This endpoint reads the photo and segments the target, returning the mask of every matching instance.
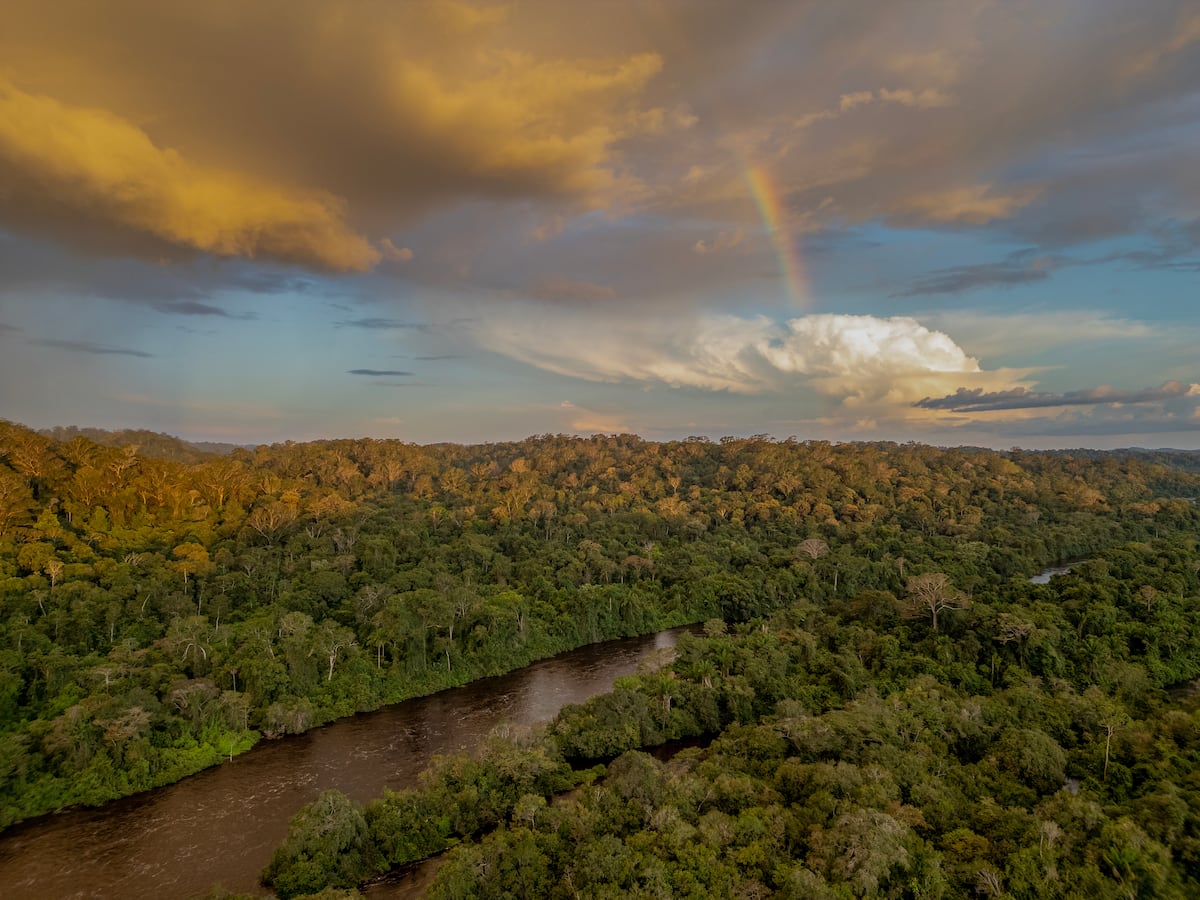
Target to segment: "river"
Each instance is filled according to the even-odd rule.
[[[202,895],[218,884],[230,891],[264,894],[257,877],[286,835],[288,819],[323,790],[335,788],[363,803],[387,788],[411,787],[432,756],[472,748],[503,721],[524,726],[551,719],[562,707],[609,690],[617,677],[635,672],[640,661],[653,652],[671,648],[687,627],[642,637],[593,645],[533,664],[512,673],[345,719],[301,735],[261,744],[231,761],[175,784],[93,809],[80,809],[19,824],[0,835],[0,895],[9,900],[62,898],[178,898]]]
[[[1036,575],[1029,578],[1029,582],[1033,584],[1048,584],[1054,576],[1068,574],[1076,568],[1085,563],[1090,561],[1091,557],[1081,557],[1056,566],[1047,567]]]
[[[1052,577],[1069,573],[1079,563],[1073,563],[1066,565],[1049,567],[1045,569],[1038,574],[1029,578],[1029,582],[1033,584],[1049,584]]]

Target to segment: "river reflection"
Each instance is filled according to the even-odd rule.
[[[217,884],[234,891],[263,893],[257,877],[286,833],[288,819],[321,791],[333,787],[362,802],[378,795],[384,787],[397,789],[413,785],[432,755],[456,752],[474,746],[502,721],[526,726],[550,719],[564,706],[609,690],[617,677],[633,673],[646,655],[672,647],[686,627],[650,636],[595,645],[534,664],[517,672],[343,720],[300,736],[263,744],[233,761],[174,785],[90,810],[80,810],[19,825],[0,836],[0,895],[8,900],[59,898],[160,898],[200,896]]]

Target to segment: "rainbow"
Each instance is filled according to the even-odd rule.
[[[767,168],[759,164],[743,163],[743,170],[746,181],[775,250],[781,273],[792,301],[797,306],[806,307],[808,302],[808,285],[799,251],[798,242],[790,232],[785,211],[780,201],[780,193]]]

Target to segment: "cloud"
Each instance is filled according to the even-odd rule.
[[[1008,218],[1017,210],[1025,206],[1038,196],[1038,190],[1029,188],[1002,194],[994,193],[991,184],[976,184],[936,191],[907,198],[898,205],[899,214],[912,214],[920,220],[940,224],[955,224],[986,225],[994,220]]]
[[[227,260],[215,265],[211,260],[197,256],[188,260],[165,261],[77,254],[70,248],[37,239],[0,231],[0,304],[26,304],[35,307],[45,299],[67,296],[83,301],[96,296],[136,307],[146,307],[170,315],[210,317],[245,321],[251,319],[252,312],[234,312],[222,296],[239,297],[238,303],[254,303],[254,296],[300,295],[311,294],[316,283],[311,276],[288,267],[259,260]]]
[[[602,194],[616,187],[616,175],[603,165],[613,141],[629,134],[659,127],[657,117],[631,114],[616,118],[578,119],[578,104],[592,103],[595,112],[602,113],[610,97],[638,91],[661,69],[662,59],[655,54],[639,54],[625,59],[592,64],[579,60],[548,60],[511,52],[486,67],[479,78],[465,81],[459,73],[452,77],[428,63],[401,60],[393,63],[394,100],[405,114],[418,139],[445,151],[468,181],[485,184],[490,181],[525,181],[530,188],[584,196],[597,205],[608,204]]]
[[[1200,41],[1200,13],[1193,12],[1189,15],[1181,13],[1171,29],[1169,35],[1156,46],[1133,55],[1119,69],[1122,80],[1135,81],[1145,77],[1155,69],[1169,62],[1172,57]]]
[[[370,330],[407,330],[423,332],[429,331],[433,327],[426,323],[419,323],[409,322],[392,318],[380,317],[362,317],[364,318],[336,321],[334,326]]]
[[[917,109],[930,109],[954,105],[954,98],[937,88],[929,87],[917,90],[906,88],[852,91],[839,96],[837,106],[804,114],[793,122],[794,126],[799,129],[805,129],[822,122],[827,122],[862,108],[877,104],[892,104]]]
[[[252,320],[258,317],[251,313],[241,314],[233,314],[222,308],[208,303],[190,300],[182,300],[174,301],[164,300],[162,301],[154,301],[149,304],[152,308],[160,312],[170,314],[192,316],[210,316],[242,320]]]
[[[693,252],[700,255],[705,255],[724,252],[736,248],[743,242],[744,236],[743,230],[739,228],[730,232],[722,231],[712,241],[697,240],[693,247]]]
[[[9,196],[0,207],[0,224],[77,243],[104,236],[104,251],[154,253],[154,243],[228,257],[270,258],[324,270],[362,272],[384,258],[407,263],[414,252],[381,236],[430,214],[470,201],[544,201],[571,213],[619,206],[638,192],[638,177],[615,155],[622,141],[659,138],[695,124],[682,101],[655,104],[643,96],[665,64],[658,50],[611,41],[599,54],[547,21],[560,16],[533,3],[479,6],[438,0],[408,4],[365,2],[331,13],[323,0],[296,0],[283,18],[274,7],[216,1],[202,7],[121,0],[103,17],[85,0],[66,0],[50,18],[33,3],[17,0],[7,10],[0,48],[8,81],[0,91],[0,185]]]
[[[704,314],[689,319],[631,315],[615,321],[577,314],[570,317],[546,312],[480,321],[473,337],[484,347],[553,373],[595,382],[635,382],[741,394],[785,393],[802,387],[847,406],[907,404],[929,395],[928,385],[955,385],[968,381],[990,390],[1015,386],[1018,372],[986,372],[945,333],[930,330],[912,318],[818,314],[777,322],[767,318]]]
[[[397,247],[390,239],[385,238],[380,243],[380,249],[384,258],[394,261],[401,262],[406,262],[411,261],[414,257],[414,253],[409,247]]]
[[[570,401],[563,401],[559,407],[564,417],[565,430],[573,433],[588,434],[604,433],[615,434],[632,433],[638,430],[631,426],[628,416],[621,413],[601,411],[580,406]]]
[[[22,221],[21,208],[54,206],[158,238],[168,243],[221,256],[266,257],[337,270],[369,269],[380,258],[377,250],[346,226],[340,202],[321,192],[289,190],[230,171],[200,165],[172,149],[156,145],[144,131],[118,115],[105,110],[64,104],[50,97],[27,93],[0,79],[0,184],[10,196],[5,208],[17,207],[17,225]]]
[[[0,322],[0,333],[13,333],[22,331],[21,328],[6,323]]]
[[[104,254],[139,251],[150,259],[190,250],[356,272],[384,259],[403,264],[406,279],[437,279],[443,262],[421,228],[461,230],[484,209],[496,209],[526,243],[548,242],[595,211],[660,215],[660,226],[689,228],[688,249],[722,248],[720,235],[755,228],[757,215],[742,174],[747,159],[770,170],[795,233],[881,221],[900,228],[968,225],[1062,242],[1130,231],[1171,205],[1196,205],[1190,146],[1178,123],[1189,121],[1194,13],[1180,1],[1107,11],[1103,28],[1083,2],[1057,8],[1055,29],[1038,28],[1022,6],[976,2],[890,6],[850,0],[832,10],[805,4],[706,3],[702,12],[662,0],[612,0],[602,22],[571,5],[524,0],[482,5],[449,2],[352,4],[333,15],[321,0],[294,0],[284,18],[269,4],[162,4],[120,0],[102,17],[87,0],[62,0],[52,18],[31,0],[12,0],[0,46],[11,88],[55,124],[103,133],[100,173],[77,158],[78,140],[61,141],[20,121],[21,160],[0,166],[18,191],[0,206],[0,224],[91,246]],[[444,269],[481,275],[505,237],[492,230],[456,245]],[[1161,165],[1134,154],[1116,174],[1100,152],[1130,134],[1160,146]],[[1128,59],[1152,52],[1169,54],[1127,86]],[[710,284],[708,270],[674,268],[678,290]],[[563,272],[569,279],[607,282],[594,272]]]
[[[1161,342],[1166,335],[1162,327],[1130,318],[1116,316],[1102,310],[1084,308],[1073,310],[1039,310],[992,313],[976,310],[952,310],[926,314],[924,318],[940,329],[956,335],[960,342],[974,353],[991,358],[1020,354],[1043,354],[1048,352],[1114,342],[1147,341]],[[1126,353],[1132,355],[1137,351],[1130,349]]]
[[[1200,271],[1200,218],[1189,221],[1170,221],[1159,223],[1147,230],[1152,244],[1150,248],[1112,252],[1099,257],[1093,263],[1124,262],[1141,269],[1188,273]]]
[[[264,4],[59,0],[51,17],[35,0],[8,0],[0,40],[4,85],[0,117],[0,316],[35,335],[86,336],[111,349],[179,342],[179,323],[210,327],[271,352],[313,334],[311,314],[325,317],[341,345],[422,336],[410,352],[469,354],[461,409],[492,410],[463,428],[509,427],[490,400],[520,380],[544,414],[565,395],[644,429],[656,421],[851,420],[889,436],[893,423],[1002,418],[1001,411],[970,413],[912,405],[964,391],[1046,393],[1123,378],[1133,385],[1192,379],[1185,280],[1199,266],[1195,10],[1186,0],[1106,6],[1103,17],[1082,0],[1054,4],[1052,28],[1026,4],[844,1],[836,4],[606,0],[603,16],[550,0],[293,2]],[[763,211],[791,241],[816,310],[897,313],[918,308],[894,297],[929,299],[911,318],[794,323]],[[972,317],[955,296],[1007,285],[1030,313]],[[1111,314],[1093,328],[1084,310],[1044,315],[1071,302],[1118,310],[1149,296],[1154,327]],[[34,327],[49,298],[88,312],[79,332]],[[1116,416],[1116,403],[1005,411],[1004,416]],[[1072,367],[1062,384],[1027,384],[1028,372],[995,369],[1006,364]],[[1073,269],[1068,291],[1034,291],[1067,267],[1094,263],[1117,278]],[[362,403],[366,387],[406,380],[364,376],[330,384]],[[480,321],[445,323],[446,310],[471,306]],[[281,336],[273,325],[285,309],[303,325]],[[292,306],[251,295],[305,292]],[[248,309],[262,315],[255,327],[226,321]],[[521,377],[513,358],[540,367],[542,378]],[[546,371],[607,385],[565,385]],[[350,358],[390,358],[362,346]],[[423,415],[449,420],[454,404]],[[505,358],[473,352],[472,339]]]
[[[843,113],[848,112],[860,106],[866,105],[874,101],[875,95],[871,90],[854,92],[840,95],[837,111]],[[825,111],[815,115],[811,114],[805,117],[806,122],[816,121],[820,118],[829,118],[836,114],[834,111]]]
[[[910,297],[943,294],[957,294],[984,287],[1009,287],[1045,281],[1055,269],[1072,262],[1062,257],[1038,254],[1032,250],[1023,250],[1011,254],[1001,262],[956,266],[938,270],[918,280],[906,289],[893,293],[892,297]]]
[[[143,351],[109,346],[89,341],[57,339],[38,339],[30,342],[36,345],[95,355],[121,355],[142,358],[153,358],[155,354]]]
[[[616,293],[612,287],[585,281],[566,278],[547,278],[534,285],[530,292],[537,299],[551,301],[582,302],[607,301],[615,299]]]
[[[1161,250],[1152,250],[1148,251],[1133,251],[1111,254],[1104,258],[1101,262],[1127,262],[1139,268],[1184,273],[1200,273],[1200,259],[1192,258],[1180,258],[1180,255]]]
[[[413,372],[394,370],[381,370],[365,368],[348,370],[347,374],[362,376],[380,377],[393,376],[412,376]]]
[[[1009,440],[1016,438],[1067,438],[1065,443],[1056,440],[1054,445],[1127,446],[1130,442],[1161,446],[1170,436],[1200,430],[1200,384],[1169,380],[1157,386],[1133,391],[1106,386],[1059,393],[1035,391],[1020,387],[995,392],[966,387],[941,397],[928,397],[914,404],[914,408],[928,410],[935,420],[955,434],[1000,435]]]
[[[937,88],[927,88],[916,90],[905,88],[891,90],[883,88],[879,93],[878,98],[880,102],[895,103],[904,106],[920,109],[925,109],[949,106],[954,103],[953,98]]]
[[[1181,397],[1200,398],[1200,385],[1170,380],[1157,387],[1134,391],[1125,391],[1106,386],[1057,394],[1053,393],[1029,391],[1022,387],[998,392],[986,392],[979,388],[970,389],[960,388],[952,394],[938,398],[927,397],[913,404],[919,408],[971,413],[1004,410],[1036,409],[1073,406],[1089,406],[1106,404],[1119,405],[1154,403]]]
[[[877,6],[850,2],[827,14],[809,7],[792,22],[776,21],[778,44],[760,34],[756,63],[764,68],[765,47],[782,47],[790,40],[805,47],[804,62],[768,69],[730,68],[713,77],[714,89],[726,102],[715,110],[693,95],[703,136],[710,122],[717,150],[688,135],[695,148],[664,207],[674,201],[689,214],[723,219],[723,225],[752,222],[757,213],[742,183],[740,160],[750,159],[769,167],[792,220],[812,229],[883,221],[894,228],[970,226],[1057,246],[1138,232],[1148,221],[1195,211],[1200,200],[1187,147],[1194,146],[1196,56],[1183,48],[1134,90],[1125,90],[1116,69],[1132,48],[1182,44],[1177,33],[1194,15],[1182,1],[1114,11],[1101,28],[1082,2],[1057,6],[1055,29],[1037,29],[1022,4],[896,4],[880,14]]]
[[[897,297],[963,293],[980,287],[1015,286],[1045,281],[1056,271],[1067,267],[1104,265],[1111,263],[1126,263],[1141,269],[1189,273],[1200,271],[1200,230],[1195,223],[1164,223],[1151,231],[1149,236],[1156,245],[1150,249],[1113,251],[1094,257],[1074,256],[1028,248],[1013,252],[999,262],[949,267],[935,271],[916,281],[909,287],[890,296]]]
[[[531,236],[537,241],[542,242],[551,240],[561,234],[566,226],[566,219],[560,214],[556,214],[547,221],[542,222],[534,226],[530,231]]]
[[[1171,442],[1168,435],[1195,434],[1200,425],[1200,395],[1185,393],[1161,400],[1132,403],[1102,403],[1022,410],[985,410],[978,413],[955,412],[953,418],[938,420],[953,435],[968,433],[997,436],[1010,442],[1015,438],[1067,437],[1067,441],[1054,441],[1057,446],[1097,446],[1102,443],[1112,446],[1128,446],[1132,443],[1153,446]],[[1115,437],[1115,441],[1096,441],[1101,437]]]

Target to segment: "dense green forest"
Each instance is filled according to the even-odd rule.
[[[709,619],[737,623],[790,614],[805,603],[829,617],[840,605],[879,614],[907,596],[911,578],[938,574],[975,603],[970,614],[947,609],[932,640],[952,640],[995,592],[1012,589],[1044,564],[1092,556],[1107,549],[1194,533],[1200,477],[1125,455],[1083,460],[1072,456],[886,444],[835,445],[756,438],[650,443],[631,436],[539,437],[508,444],[422,446],[367,439],[278,445],[211,455],[191,446],[177,455],[168,442],[111,446],[65,431],[62,440],[0,421],[0,825],[74,804],[93,804],[177,779],[270,737],[299,732],[334,718],[505,670],[583,643]],[[1193,574],[1166,571],[1141,585],[1156,592],[1146,608],[1165,612],[1194,594]],[[925,622],[900,617],[892,632],[862,621],[858,627],[898,641]],[[546,791],[579,782],[571,767],[546,776]],[[1032,638],[1011,641],[1000,650],[1034,652]]]
[[[434,900],[519,897],[785,897],[818,900],[855,897],[1186,898],[1200,896],[1200,694],[1178,687],[1200,677],[1200,549],[1194,528],[1105,550],[1047,586],[1013,580],[964,595],[938,572],[911,576],[901,597],[869,588],[850,598],[801,599],[750,623],[707,622],[704,636],[684,637],[669,666],[619,680],[613,692],[564,710],[543,733],[498,733],[477,752],[437,760],[416,789],[386,794],[362,808],[332,790],[299,813],[263,878],[281,897],[350,888],[381,872],[451,849],[430,890]],[[706,741],[660,760],[641,751],[688,737]]]

